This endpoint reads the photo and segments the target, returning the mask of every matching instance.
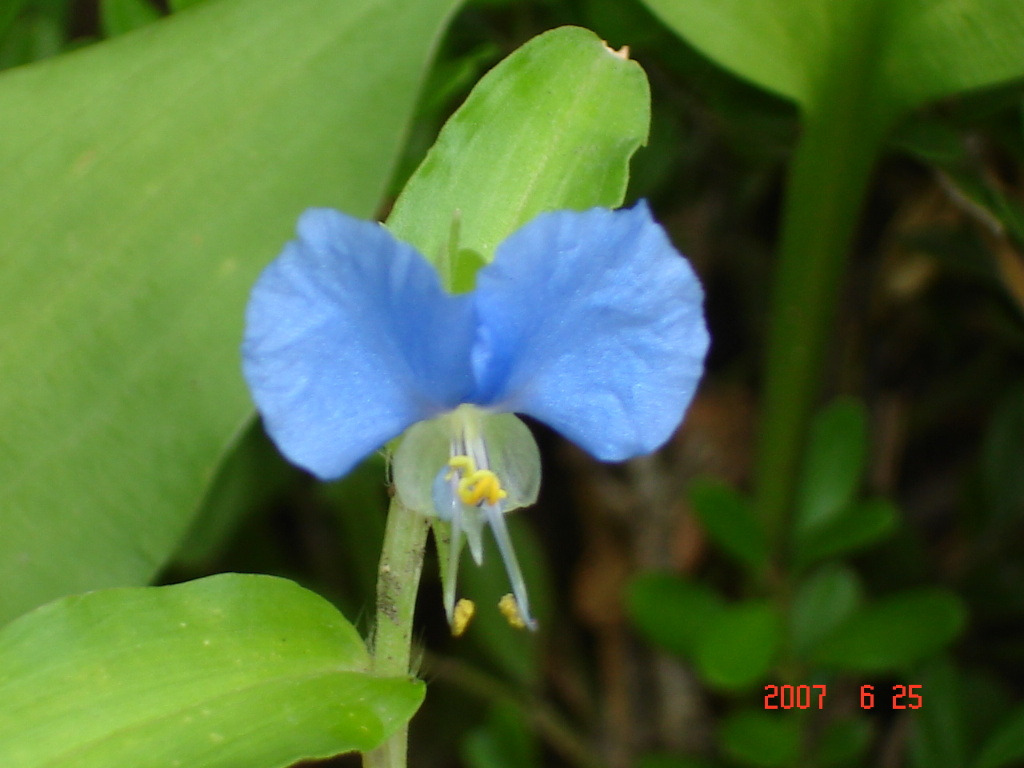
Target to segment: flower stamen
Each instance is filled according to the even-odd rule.
[[[433,510],[440,519],[451,524],[444,581],[444,604],[453,635],[458,636],[463,633],[475,610],[471,600],[456,600],[456,583],[460,553],[467,542],[474,561],[479,565],[483,558],[482,528],[486,524],[492,532],[506,569],[513,592],[503,599],[499,608],[512,627],[535,629],[538,622],[531,616],[525,584],[504,519],[505,508],[511,499],[520,500],[523,488],[513,484],[507,491],[499,474],[490,467],[489,451],[475,419],[479,415],[465,406],[456,411],[460,420],[450,438],[450,450],[447,460],[434,477],[432,494]],[[508,476],[513,483],[521,481],[521,477],[514,473]]]
[[[501,487],[501,482],[496,473],[489,469],[477,469],[476,464],[470,456],[458,455],[450,458],[448,464],[452,469],[444,478],[450,481],[458,472],[460,476],[457,487],[457,491],[460,501],[468,506],[478,506],[485,502],[492,505],[507,497],[507,492]]]
[[[520,610],[518,602],[513,594],[506,594],[500,600],[498,604],[499,610],[511,627],[518,629],[523,629],[528,626],[528,622],[523,616]]]
[[[495,473],[490,470],[478,470],[459,480],[458,491],[460,500],[467,505],[478,505],[485,501],[493,506],[508,495],[501,487],[500,481]]]
[[[468,625],[475,613],[475,604],[469,599],[463,598],[458,600],[454,608],[451,624],[451,632],[454,637],[460,637],[465,631]]]

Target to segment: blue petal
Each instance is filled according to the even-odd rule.
[[[253,290],[247,310],[242,369],[269,434],[287,458],[325,480],[346,474],[357,461],[417,421],[434,416],[464,401],[472,387],[469,353],[473,330],[472,308],[468,297],[451,297],[442,290],[436,272],[414,248],[396,240],[384,227],[325,209],[310,209],[301,216],[296,239],[264,270]]]
[[[650,452],[662,445],[679,425],[700,378],[709,341],[702,310],[703,291],[689,263],[674,249],[663,229],[653,221],[645,202],[630,209],[542,214],[499,245],[494,262],[479,271],[475,296],[480,325],[471,358],[477,382],[475,402],[492,408],[528,414],[542,420],[602,460],[620,460]]]

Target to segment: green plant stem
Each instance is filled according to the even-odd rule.
[[[834,317],[846,254],[883,131],[878,116],[863,115],[864,94],[857,87],[847,88],[845,103],[832,99],[826,107],[808,115],[790,170],[767,350],[765,387],[755,481],[755,500],[777,559],[784,559],[785,538],[809,419],[818,397],[825,345]]]
[[[429,524],[426,518],[407,509],[394,497],[389,510],[384,541],[378,572],[376,618],[371,650],[373,671],[378,675],[391,677],[406,676],[410,671],[414,611]],[[406,768],[408,728],[403,726],[378,748],[364,755],[364,768]]]

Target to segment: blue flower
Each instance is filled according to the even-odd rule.
[[[505,512],[534,502],[539,482],[539,458],[528,429],[510,413],[526,414],[543,421],[601,460],[616,461],[657,450],[679,425],[699,382],[709,341],[702,310],[703,292],[695,275],[642,202],[631,209],[544,213],[508,237],[497,249],[494,260],[479,270],[473,292],[453,296],[445,291],[436,270],[414,248],[397,240],[383,226],[324,209],[308,209],[298,221],[298,237],[265,269],[253,289],[246,315],[242,368],[268,433],[288,459],[323,479],[339,478],[373,450],[406,432],[393,459],[396,492],[406,507],[450,522],[452,534],[444,603],[452,621],[455,571],[464,534],[477,561],[482,555],[480,537],[484,522],[491,527],[504,558],[523,623],[532,625],[526,594],[502,517]]]

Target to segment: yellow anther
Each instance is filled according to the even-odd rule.
[[[477,469],[474,461],[470,456],[461,455],[451,457],[448,462],[452,470],[446,474],[445,480],[449,480],[457,473],[461,475],[458,484],[458,496],[463,503],[470,506],[479,504],[484,501],[492,505],[507,497],[506,491],[501,487],[501,483],[497,475],[489,469]]]
[[[508,495],[501,487],[500,481],[495,473],[490,470],[478,470],[459,480],[458,492],[460,500],[467,505],[475,505],[485,501],[489,504],[493,505]]]
[[[464,633],[468,625],[475,613],[475,604],[471,600],[464,598],[459,599],[454,607],[452,621],[451,630],[453,637],[459,637]]]
[[[518,603],[512,594],[506,594],[500,600],[498,604],[499,610],[512,627],[518,629],[523,629],[527,626],[519,609]]]
[[[456,474],[456,470],[460,470],[463,475],[470,475],[476,472],[476,466],[474,461],[471,457],[463,455],[450,457],[448,464],[453,470],[447,473],[445,479],[450,480]]]

